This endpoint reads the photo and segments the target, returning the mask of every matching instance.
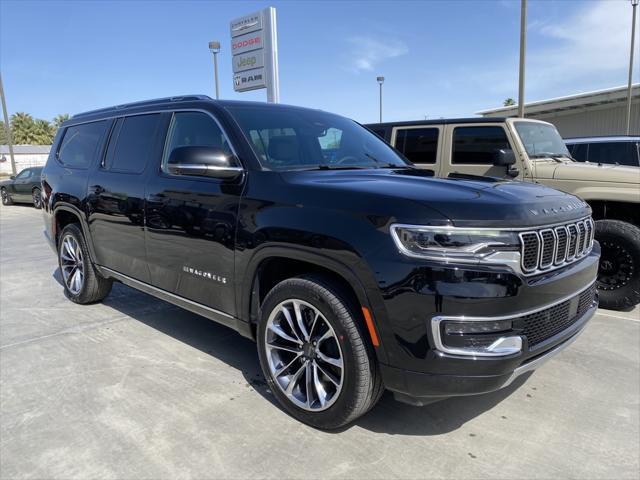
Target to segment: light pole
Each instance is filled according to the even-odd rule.
[[[521,14],[520,37],[520,48],[519,71],[519,82],[518,105],[518,117],[524,117],[524,102],[525,74],[525,63],[526,41],[526,20],[527,0],[521,0]]]
[[[626,128],[626,134],[630,136],[631,120],[632,94],[633,63],[634,55],[635,29],[636,19],[636,9],[640,0],[631,0],[632,8],[632,20],[631,43],[630,52],[629,71],[627,95],[627,105]]]
[[[14,155],[13,148],[12,136],[6,104],[1,74],[0,77],[0,97],[2,105],[3,114],[4,120],[4,125],[10,157],[12,170],[13,175],[16,175],[16,168]]]
[[[217,55],[220,51],[220,41],[210,41],[209,44],[209,48],[213,55],[214,68],[215,86],[216,99],[219,99],[219,93],[218,70]]]
[[[382,87],[385,79],[382,75],[377,77],[377,81],[379,84],[379,122],[382,123]]]

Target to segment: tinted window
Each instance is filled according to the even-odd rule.
[[[403,153],[408,159],[417,164],[432,164],[436,163],[436,158],[439,130],[436,128],[418,128],[414,129],[398,129],[396,136],[395,147]]]
[[[167,171],[166,166],[171,153],[175,148],[183,146],[204,146],[215,147],[221,149],[227,153],[232,155],[232,151],[224,134],[214,119],[208,115],[200,112],[179,112],[174,114],[168,133],[166,146],[163,161],[163,170]]]
[[[498,126],[476,126],[472,127],[455,127],[453,135],[452,164],[493,164],[495,154],[498,150],[511,148],[505,132],[503,128]]]
[[[30,169],[24,169],[26,170],[22,170],[16,177],[16,179],[26,179],[30,177],[32,173]]]
[[[93,160],[99,145],[108,125],[108,121],[100,121],[74,126],[68,127],[65,132],[57,154],[60,162],[66,166],[71,167],[85,168],[89,166]]]
[[[106,169],[118,172],[139,174],[143,172],[153,152],[156,138],[156,132],[160,119],[160,114],[133,116],[122,118],[117,121],[110,138],[105,164]]]
[[[636,146],[634,142],[595,142],[589,144],[589,148],[588,161],[594,163],[614,164],[638,166]]]
[[[386,130],[384,129],[369,129],[378,136],[383,139],[385,139]]]
[[[394,166],[407,166],[406,162],[380,138],[369,130],[346,118],[320,111],[297,108],[280,108],[253,106],[235,106],[228,107],[251,144],[262,165],[273,170],[307,169],[332,167],[341,168],[370,168]]]
[[[583,162],[587,161],[588,143],[581,143],[579,144],[570,145],[569,148],[572,157],[577,160]]]

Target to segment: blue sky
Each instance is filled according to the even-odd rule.
[[[277,8],[278,22],[281,102],[337,112],[363,122],[376,121],[378,113],[376,75],[386,76],[384,120],[397,120],[470,115],[479,110],[501,105],[504,98],[517,96],[519,1],[381,1],[337,2],[305,1],[275,2],[233,1],[26,1],[0,0],[0,65],[10,112],[23,111],[47,120],[59,113],[72,113],[142,99],[190,93],[213,94],[212,60],[206,44],[215,38],[222,42],[220,61],[221,98],[265,100],[265,91],[238,94],[233,91],[228,24],[231,19],[271,5]],[[526,99],[531,101],[627,84],[631,11],[629,0],[579,1],[529,1]],[[634,80],[640,79],[640,68],[636,62]]]

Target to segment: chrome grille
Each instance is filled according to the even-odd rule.
[[[541,251],[540,268],[546,268],[550,267],[553,263],[554,259],[555,247],[556,243],[554,234],[552,229],[546,229],[540,231],[541,242]]]
[[[542,270],[546,270],[552,267],[557,268],[576,260],[589,253],[593,245],[594,224],[591,217],[583,220],[552,228],[546,228],[534,231],[528,231],[520,233],[521,245],[521,265],[524,272],[528,274],[532,274]]]
[[[568,237],[567,228],[563,226],[559,226],[561,227],[556,227],[555,231],[557,240],[557,245],[555,259],[554,263],[557,265],[562,263],[565,261],[567,254]]]
[[[536,270],[539,262],[540,239],[537,232],[527,232],[520,235],[522,244],[521,249],[522,247],[522,267],[527,272]]]

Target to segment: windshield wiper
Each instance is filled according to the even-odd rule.
[[[545,152],[542,152],[531,155],[530,156],[531,159],[544,158],[550,158],[556,161],[557,162],[562,162],[562,158],[567,158],[573,161],[575,161],[573,158],[563,153]]]
[[[377,168],[410,168],[412,169],[417,167],[415,167],[407,164],[403,165],[399,165],[388,162],[384,163],[372,155],[368,153],[365,152],[364,155],[369,158],[376,162]]]
[[[310,169],[327,170],[337,170],[360,169],[368,169],[372,168],[371,166],[357,165],[336,165],[324,164],[320,164],[315,167]]]

